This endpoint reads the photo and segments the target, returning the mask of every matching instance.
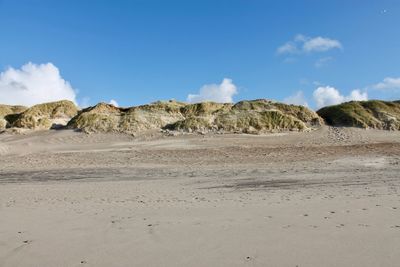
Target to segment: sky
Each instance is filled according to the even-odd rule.
[[[32,105],[37,103],[62,99],[70,99],[82,107],[93,105],[101,101],[123,106],[139,105],[159,100],[175,99],[180,101],[197,102],[209,100],[220,102],[235,102],[245,99],[264,98],[294,104],[306,105],[314,109],[351,100],[382,99],[389,100],[400,99],[400,0],[340,0],[332,1],[310,0],[157,0],[103,0],[0,0],[0,103]]]

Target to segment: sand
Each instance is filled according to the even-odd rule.
[[[95,134],[87,135],[67,130],[59,131],[28,132],[22,135],[0,134],[0,266],[300,266],[400,266],[400,132],[323,127],[319,130],[307,133],[272,134],[263,136],[241,135],[188,135],[166,136],[156,132],[147,133],[136,137],[116,134]]]

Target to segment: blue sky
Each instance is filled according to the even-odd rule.
[[[188,100],[188,94],[203,95],[199,90],[219,90],[225,78],[230,81],[236,94],[231,93],[232,100],[263,98],[293,102],[306,102],[313,108],[318,106],[315,91],[320,87],[319,97],[326,98],[322,105],[341,100],[350,100],[353,90],[369,98],[400,99],[400,1],[389,0],[371,1],[316,1],[200,0],[165,1],[139,0],[126,1],[62,0],[0,0],[0,22],[2,26],[0,46],[0,69],[4,78],[0,83],[0,102],[10,102],[7,97],[16,89],[10,86],[20,81],[7,82],[4,77],[14,77],[23,65],[31,61],[33,65],[50,63],[59,70],[61,78],[69,82],[78,104],[85,105],[115,99],[122,107],[146,103],[162,99]],[[306,51],[305,44],[318,39],[325,43]],[[279,48],[288,43],[297,47],[296,51],[279,52]],[[32,91],[43,89],[42,95],[53,88],[38,83]],[[29,78],[25,77],[23,88],[31,86]],[[16,74],[8,73],[10,66]],[[19,94],[15,99],[23,98]]]

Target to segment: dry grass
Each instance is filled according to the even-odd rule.
[[[76,117],[72,119],[68,125],[69,128],[80,129],[86,132],[115,132],[134,133],[151,129],[165,129],[190,132],[197,131],[214,131],[248,133],[258,133],[274,131],[304,131],[318,124],[320,120],[316,113],[304,107],[281,104],[265,100],[256,100],[252,101],[242,101],[236,104],[207,102],[192,104],[187,104],[175,101],[159,102],[141,106],[128,108],[118,108],[108,104],[102,103],[90,108],[81,111]]]
[[[369,128],[389,130],[400,130],[400,101],[395,101],[391,102],[387,101],[372,100],[370,101],[353,101],[333,106],[325,107],[316,112],[329,124],[335,126],[343,126],[352,127]]]
[[[56,120],[63,119],[68,120],[76,115],[78,111],[78,109],[73,102],[65,100],[53,102],[35,105],[27,109],[16,117],[12,123],[13,127],[25,128],[34,129],[49,129],[52,127]]]
[[[4,129],[13,123],[16,118],[19,114],[27,109],[27,107],[22,106],[0,105],[0,129]]]

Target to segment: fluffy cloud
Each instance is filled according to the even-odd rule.
[[[322,52],[337,48],[338,49],[342,49],[342,47],[341,43],[337,40],[326,38],[320,37],[317,37],[306,40],[303,45],[303,51],[308,52]]]
[[[5,104],[16,104],[30,106],[39,103],[55,101],[65,99],[70,100],[76,103],[76,93],[69,83],[62,78],[58,69],[58,68],[51,63],[43,64],[39,64],[27,63],[19,69],[9,68],[0,74],[0,103]]]
[[[288,42],[277,48],[277,54],[298,54],[303,53],[320,52],[324,52],[333,49],[342,49],[343,47],[341,43],[337,40],[319,36],[317,37],[310,37],[299,34],[300,35],[295,36],[294,40]]]
[[[358,101],[364,101],[368,100],[368,96],[367,92],[361,92],[361,90],[357,89],[356,90],[352,90],[349,96],[345,97],[345,101],[353,101],[351,100]]]
[[[110,104],[116,106],[114,107],[119,107],[119,105],[117,101],[113,99],[111,99],[109,103]]]
[[[283,102],[289,104],[300,105],[308,107],[308,104],[303,92],[301,91],[299,91],[294,94],[284,99]]]
[[[350,95],[346,96],[343,96],[338,90],[334,88],[329,86],[324,86],[326,87],[318,87],[313,93],[313,97],[316,103],[318,109],[319,108],[326,106],[339,104],[348,101],[354,100],[359,101],[368,100],[368,95],[366,92],[362,92],[358,89],[351,91]]]
[[[373,88],[380,90],[392,90],[396,91],[400,90],[400,78],[395,78],[387,77],[381,82],[373,86]]]
[[[325,87],[319,87],[314,91],[313,96],[315,101],[318,108],[325,106],[331,105],[338,104],[344,101],[344,97],[339,93],[339,91],[332,87],[327,86]]]
[[[188,94],[187,101],[191,103],[196,103],[206,101],[211,101],[224,103],[228,103],[233,102],[233,97],[237,92],[237,87],[233,84],[231,79],[224,78],[221,84],[211,84],[205,85],[201,87],[198,94]]]

